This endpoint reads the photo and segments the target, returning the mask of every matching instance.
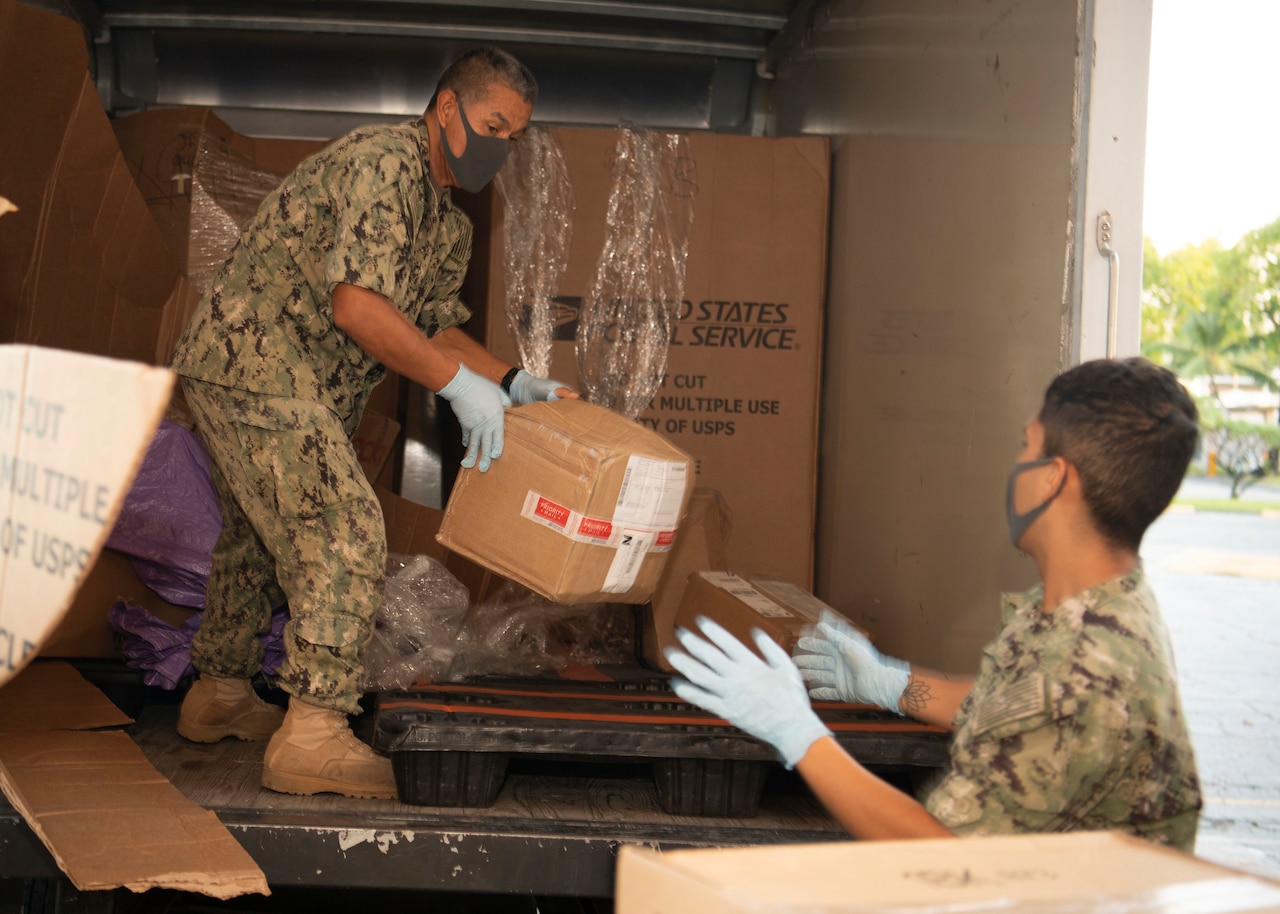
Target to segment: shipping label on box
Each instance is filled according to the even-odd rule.
[[[666,558],[686,510],[691,489],[692,459],[660,436],[608,410],[577,400],[533,404],[507,412],[503,455],[484,473],[474,469],[462,471],[450,496],[438,539],[442,545],[558,603],[645,603],[657,588]]]
[[[734,537],[728,548],[731,565],[771,574],[812,586],[817,467],[817,442],[826,266],[829,153],[826,139],[812,137],[779,139],[692,134],[687,138],[694,163],[681,172],[682,191],[694,196],[694,219],[689,243],[683,300],[676,305],[665,376],[650,406],[637,420],[695,458],[695,485],[719,489],[734,515]],[[585,295],[611,229],[606,219],[617,130],[555,129],[554,134],[564,152],[576,200],[570,257],[552,305],[555,328],[551,376],[578,384],[575,338]],[[503,211],[494,215],[486,325],[489,348],[500,356],[516,362],[519,350],[508,324],[503,254]]]

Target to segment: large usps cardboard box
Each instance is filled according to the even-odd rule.
[[[824,611],[834,613],[834,609],[807,591],[790,582],[775,576],[760,575],[742,576],[732,572],[703,571],[692,574],[687,581],[674,622],[675,626],[695,630],[697,617],[704,616],[718,623],[740,640],[755,648],[750,636],[753,629],[760,629],[790,653],[806,628],[819,622]]]
[[[855,842],[661,853],[636,846],[624,846],[618,863],[616,914],[720,914],[744,912],[859,914],[921,914],[925,912],[1028,914],[1076,914],[1080,912],[1280,912],[1280,883],[1233,870],[1119,833],[1090,832],[1070,834],[903,841]]]
[[[731,567],[755,569],[812,587],[829,188],[829,143],[818,137],[761,138],[690,133],[687,138],[692,160],[681,170],[681,193],[693,195],[694,212],[683,295],[669,347],[666,378],[640,421],[695,458],[696,485],[719,489],[733,513],[734,533],[728,556]],[[619,131],[565,128],[552,130],[563,151],[576,203],[568,262],[556,296],[552,376],[579,384],[574,338],[583,299],[612,230],[606,221]],[[487,343],[494,353],[515,362],[519,352],[506,315],[503,203],[495,192],[488,274]]]
[[[659,585],[665,561],[685,512],[692,488],[693,461],[687,454],[649,429],[601,407],[572,399],[532,404],[507,411],[503,454],[484,472],[464,468],[451,493],[438,539],[442,545],[558,603],[645,603]]]

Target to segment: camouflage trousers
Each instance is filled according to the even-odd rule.
[[[212,459],[212,476],[221,504],[223,529],[214,549],[203,620],[192,645],[195,668],[216,675],[245,678],[259,672],[264,654],[258,636],[269,631],[273,608],[287,601],[291,616],[284,633],[284,659],[278,682],[285,691],[334,710],[358,713],[363,669],[360,655],[371,637],[373,621],[383,599],[386,540],[382,509],[357,459],[344,423],[331,411],[318,403],[255,394],[183,377],[183,390]]]

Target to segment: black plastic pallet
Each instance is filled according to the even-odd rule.
[[[742,818],[757,813],[768,772],[778,762],[773,748],[679,699],[666,688],[666,678],[622,682],[546,680],[486,680],[478,683],[436,686],[378,695],[373,745],[391,757],[401,801],[415,805],[484,807],[496,801],[511,756],[553,757],[567,761],[646,762],[652,765],[659,803],[668,814]],[[949,735],[941,729],[912,722],[878,708],[817,701],[815,710],[850,754],[869,767],[935,769],[949,764]]]

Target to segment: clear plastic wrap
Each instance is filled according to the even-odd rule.
[[[243,226],[256,212],[264,198],[280,184],[283,176],[263,168],[221,140],[206,134],[202,136],[192,164],[192,176],[187,275],[192,284],[203,294],[223,265],[240,235]]]
[[[447,678],[455,682],[486,675],[531,675],[579,666],[634,662],[636,649],[636,607],[623,604],[562,605],[551,602],[514,582],[505,582],[490,599],[469,611],[457,636],[457,651]]]
[[[550,375],[554,332],[557,321],[554,297],[568,260],[576,201],[563,152],[550,129],[533,126],[526,131],[496,179],[505,206],[504,231],[504,257],[507,319],[518,346],[521,364],[533,374],[544,378]]]
[[[373,634],[363,656],[365,670],[364,687],[372,692],[408,689],[416,680],[439,681],[449,668],[457,648],[456,635],[467,612],[470,600],[467,588],[439,562],[426,555],[411,556],[393,553],[388,556],[385,599],[376,619]]]
[[[577,356],[582,394],[590,401],[634,419],[648,408],[665,374],[669,342],[684,288],[688,244],[697,189],[696,171],[687,140],[683,135],[653,132],[625,124],[619,133],[603,248],[585,295],[577,333]]]

